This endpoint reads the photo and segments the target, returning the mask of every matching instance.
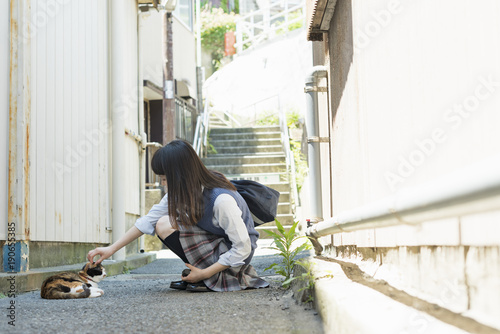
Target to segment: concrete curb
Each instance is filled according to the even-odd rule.
[[[20,293],[40,289],[41,285],[46,278],[55,274],[68,271],[77,272],[82,268],[85,263],[78,264],[44,268],[33,269],[23,273],[0,273],[0,293],[7,295],[14,293]],[[133,255],[122,261],[108,260],[103,261],[103,264],[106,270],[107,276],[113,276],[127,271],[136,268],[140,267],[152,262],[156,259],[156,254],[152,253],[143,253],[141,254]]]
[[[400,303],[375,290],[361,284],[354,282],[347,277],[339,264],[313,258],[309,260],[314,264],[312,271],[315,278],[314,299],[314,307],[321,316],[323,321],[325,333],[346,334],[375,334],[379,333],[383,334],[430,333],[462,334],[467,332],[441,321],[426,313]],[[301,279],[296,279],[292,285],[295,299],[299,300],[303,297],[298,290],[305,286]]]

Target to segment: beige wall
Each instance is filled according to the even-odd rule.
[[[30,82],[31,112],[29,196],[31,229],[31,241],[110,242],[105,229],[108,223],[109,204],[108,163],[109,142],[108,135],[110,128],[108,116],[108,9],[107,2],[93,0],[89,2],[70,1],[58,2],[52,9],[36,1],[31,4],[30,34],[20,35],[31,47],[31,52],[25,60],[31,64]]]
[[[12,90],[17,99],[17,129],[10,129],[11,138],[18,140],[13,148],[17,155],[12,155],[13,179],[21,180],[13,191],[15,203],[24,209],[15,212],[13,220],[17,220],[18,240],[94,243],[109,243],[112,235],[105,230],[112,225],[110,221],[111,199],[111,134],[112,128],[110,110],[111,105],[120,108],[125,119],[125,126],[138,133],[137,5],[133,0],[122,3],[126,7],[127,47],[121,51],[126,63],[122,73],[125,79],[126,93],[115,102],[109,99],[109,66],[110,44],[108,39],[109,15],[108,1],[91,0],[87,1],[56,1],[47,6],[43,1],[20,1],[15,11],[19,29],[13,40],[18,51],[16,66],[12,67],[17,88]],[[139,151],[135,141],[123,133],[123,139],[126,143],[125,160],[126,180],[124,184],[126,213],[138,216],[140,207],[139,166]],[[3,179],[0,184],[2,191],[8,191]],[[1,33],[9,35],[3,23]],[[2,67],[5,64],[2,49]],[[0,83],[3,95],[5,85]],[[2,145],[0,152],[6,154]]]
[[[331,75],[332,94],[331,111],[335,117],[332,156],[342,156],[333,165],[334,195],[332,199],[338,211],[346,210],[447,174],[461,167],[486,158],[500,151],[500,135],[495,125],[500,123],[500,60],[500,24],[498,18],[500,11],[498,1],[476,1],[472,7],[465,1],[422,1],[417,4],[411,1],[354,1],[351,9],[347,1],[339,1],[331,27],[334,32],[329,52],[333,59]]]
[[[160,86],[162,85],[162,31],[163,27],[162,22],[162,14],[155,11],[150,11],[142,15],[142,22],[141,31],[143,51],[142,49],[143,76],[145,80],[149,80]],[[174,78],[179,81],[183,81],[188,82],[194,93],[196,93],[196,75],[195,42],[194,32],[192,32],[173,15],[173,52]]]
[[[331,132],[331,151],[322,156],[323,172],[331,169],[332,197],[324,196],[324,217],[334,216],[412,188],[450,175],[460,169],[499,155],[500,149],[500,69],[500,3],[489,0],[476,1],[472,4],[467,1],[346,1],[338,0],[331,23],[325,50],[329,68]],[[500,309],[499,269],[498,264],[500,240],[500,211],[485,211],[474,214],[467,214],[438,220],[432,218],[432,211],[422,225],[411,226],[407,225],[333,235],[333,244],[340,251],[345,246],[355,246],[358,250],[374,249],[378,253],[368,260],[362,253],[342,254],[359,263],[367,272],[413,294],[459,312],[464,312],[480,321],[500,328],[496,315]],[[327,236],[322,241],[330,245],[332,237]]]
[[[0,203],[0,217],[5,223],[7,219],[8,176],[8,162],[9,142],[9,116],[8,112],[9,106],[9,48],[3,46],[0,51],[0,99],[1,103],[0,110],[4,110],[0,114],[0,142],[0,161],[3,161],[0,165],[0,189],[2,201]],[[6,0],[0,3],[0,45],[9,45],[9,4]],[[4,224],[0,232],[0,240],[5,240],[7,236],[7,224]]]

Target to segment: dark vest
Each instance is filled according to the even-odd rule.
[[[222,194],[228,194],[234,198],[238,206],[242,212],[242,218],[245,224],[250,237],[251,245],[251,253],[248,258],[244,260],[245,264],[249,264],[257,247],[257,242],[259,235],[254,226],[254,222],[248,207],[243,198],[235,191],[222,188],[216,188],[212,189],[205,189],[203,193],[204,199],[204,205],[205,211],[203,216],[197,225],[201,228],[216,235],[224,237],[226,245],[231,249],[231,242],[223,229],[214,225],[212,221],[213,217],[213,211],[214,203],[217,197]]]

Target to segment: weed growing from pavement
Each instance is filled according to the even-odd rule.
[[[297,226],[299,222],[297,220],[287,232],[278,220],[275,220],[278,232],[274,232],[269,230],[263,230],[273,238],[273,242],[274,246],[267,248],[273,249],[278,251],[281,258],[281,262],[271,264],[265,271],[272,269],[278,274],[284,276],[285,280],[282,284],[283,287],[288,288],[291,281],[289,281],[292,275],[294,265],[297,263],[296,256],[301,252],[305,250],[310,249],[310,245],[307,241],[300,245],[294,248],[293,243],[304,237],[299,235],[296,231]]]
[[[310,303],[314,302],[314,297],[312,293],[314,286],[315,282],[315,278],[312,271],[313,266],[313,262],[307,261],[297,261],[296,264],[304,269],[304,272],[299,276],[290,277],[289,279],[283,282],[283,285],[287,284],[288,286],[294,280],[298,279],[304,282],[304,286],[296,291],[299,292],[304,291],[302,299],[302,303]]]

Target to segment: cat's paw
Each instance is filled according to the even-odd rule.
[[[105,292],[101,289],[97,288],[91,288],[90,291],[91,289],[91,293],[89,297],[90,298],[94,298],[102,296],[104,293]]]

